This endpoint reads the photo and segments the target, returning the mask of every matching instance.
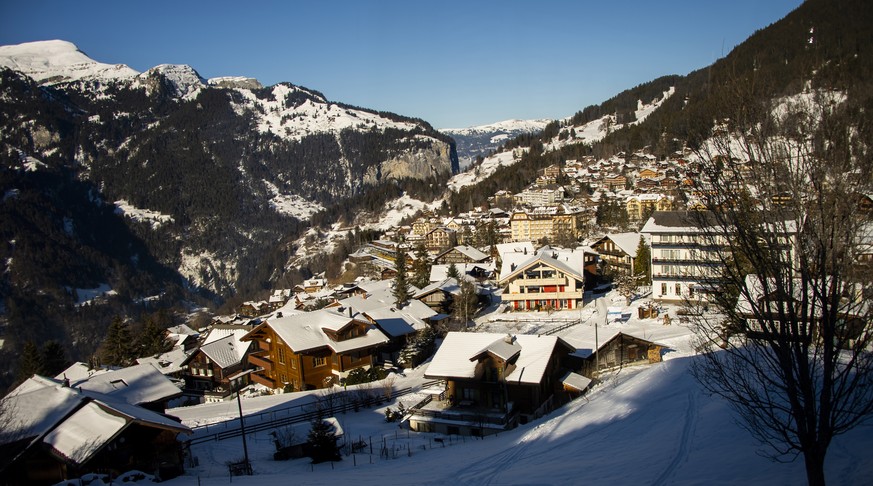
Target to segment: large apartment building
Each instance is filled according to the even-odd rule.
[[[708,237],[704,238],[704,232],[695,216],[699,214],[685,211],[655,211],[642,228],[641,233],[648,235],[651,243],[652,298],[656,300],[675,301],[702,299],[720,273],[721,261],[718,252],[720,247],[717,242]]]

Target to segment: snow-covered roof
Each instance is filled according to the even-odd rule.
[[[437,256],[437,258],[452,251],[457,251],[462,254],[469,258],[475,262],[480,262],[487,259],[490,256],[474,247],[470,246],[463,245],[459,245],[444,251]]]
[[[640,238],[643,237],[646,241],[646,243],[650,245],[650,235],[634,232],[627,232],[623,233],[611,233],[606,235],[606,237],[613,241],[622,251],[631,256],[635,256],[639,245]]]
[[[138,405],[166,400],[180,394],[181,390],[177,387],[153,365],[149,363],[144,363],[121,369],[94,375],[83,380],[70,381],[71,386],[108,395],[131,404]]]
[[[185,324],[181,324],[167,328],[167,332],[170,334],[182,335],[199,336],[199,332],[194,330]]]
[[[583,280],[584,259],[585,249],[568,250],[556,249],[545,246],[532,255],[520,255],[516,253],[506,254],[503,259],[500,276],[500,282],[507,281],[530,267],[541,263],[559,270],[580,280]]]
[[[340,313],[336,308],[326,308],[315,311],[291,314],[274,317],[265,322],[262,326],[269,326],[296,353],[327,347],[338,353],[356,350],[387,343],[389,339],[381,331],[370,324],[364,317]],[[369,328],[364,335],[340,341],[333,341],[323,330],[337,331],[355,322],[366,324]]]
[[[240,342],[235,334],[230,334],[221,338],[202,345],[199,349],[217,365],[223,369],[240,364],[251,342]]]
[[[164,375],[169,375],[181,371],[183,362],[187,359],[188,355],[182,347],[175,347],[167,352],[155,357],[137,358],[137,364],[144,364],[148,363],[152,365]]]
[[[477,360],[482,356],[486,354],[490,354],[495,356],[504,361],[509,361],[521,352],[521,347],[513,336],[507,335],[501,340],[497,340],[492,342],[469,359],[473,360]]]
[[[626,330],[616,327],[600,327],[597,331],[594,327],[581,326],[574,329],[572,333],[561,337],[577,350],[571,354],[574,356],[583,359],[593,355],[596,349],[599,350],[621,334],[639,340],[649,342],[655,345],[663,347],[669,347],[668,345],[653,341],[649,338],[638,333]]]
[[[503,343],[507,335],[496,333],[477,333],[449,332],[434,356],[425,373],[428,378],[452,378],[471,379],[475,377],[476,361],[472,359],[488,349],[499,349],[498,341]],[[510,383],[533,384],[540,383],[556,346],[560,345],[568,346],[562,339],[555,336],[519,335],[515,337],[515,342],[520,349],[514,363],[516,367],[505,379]],[[499,348],[501,352],[509,349]],[[493,344],[498,347],[490,348]]]
[[[40,376],[35,375],[16,388],[0,401],[0,406],[4,411],[4,423],[0,430],[0,445],[25,438],[40,436],[46,433],[80,404],[79,394],[69,388],[58,386],[57,382]]]
[[[93,401],[84,405],[45,436],[42,441],[63,457],[77,464],[81,464],[85,462],[115,436],[123,430],[128,424],[127,418],[110,413]]]
[[[413,296],[415,299],[419,299],[437,290],[440,290],[455,295],[460,295],[460,286],[457,279],[449,277],[431,284],[423,288]]]
[[[410,300],[404,306],[399,307],[392,301],[387,302],[381,299],[358,296],[354,296],[340,301],[341,307],[335,308],[339,312],[344,314],[349,307],[353,312],[362,314],[377,323],[378,327],[392,337],[406,335],[424,329],[427,325],[424,320],[429,319],[436,315],[435,311],[422,302],[414,299]]]
[[[118,397],[67,386],[57,381],[35,375],[11,392],[3,401],[2,406],[12,411],[0,434],[0,444],[23,439],[32,439],[26,449],[38,442],[44,443],[63,457],[78,464],[84,463],[133,422],[178,432],[190,432],[189,428],[166,416],[129,403]]]
[[[591,379],[573,372],[567,372],[561,379],[562,384],[573,388],[580,391],[583,391],[588,388],[588,387],[592,381]]]

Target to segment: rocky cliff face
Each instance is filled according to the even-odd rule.
[[[443,178],[457,172],[457,156],[453,154],[454,148],[451,144],[440,141],[433,141],[429,147],[403,153],[368,168],[363,178],[363,183],[373,185],[378,184],[380,180],[409,178],[423,180],[430,178]]]

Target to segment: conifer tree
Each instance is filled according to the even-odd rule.
[[[24,345],[22,352],[18,373],[19,380],[25,380],[36,374],[45,375],[45,364],[43,356],[36,344],[32,341],[28,340]]]
[[[129,325],[120,317],[116,316],[110,325],[105,338],[101,346],[100,356],[103,363],[116,366],[126,366],[132,363],[136,354],[131,331]]]
[[[651,250],[645,239],[641,236],[637,249],[633,267],[633,275],[639,279],[636,283],[646,285],[651,285]]]
[[[398,245],[397,257],[395,262],[396,274],[392,291],[396,305],[401,307],[407,303],[410,298],[411,293],[406,273],[407,273],[406,262],[407,256],[405,251]]]
[[[428,285],[430,278],[431,264],[428,253],[424,244],[419,244],[415,250],[416,259],[413,265],[414,281],[412,282],[416,287],[422,288]]]
[[[452,262],[449,266],[447,270],[447,277],[456,279],[456,280],[460,281],[460,274],[458,269],[454,262]]]
[[[166,329],[161,327],[158,323],[156,319],[150,316],[146,318],[144,326],[137,340],[137,346],[138,350],[137,354],[141,357],[158,355],[168,351],[171,347],[171,343],[167,340]]]
[[[57,341],[51,340],[44,344],[41,352],[44,370],[43,371],[46,375],[55,376],[69,366],[70,362],[67,357],[66,351],[62,345]]]
[[[308,440],[310,448],[310,456],[313,463],[317,463],[340,460],[339,450],[337,446],[337,438],[329,423],[324,421],[324,412],[319,408],[316,419],[312,422],[312,426],[308,435]]]

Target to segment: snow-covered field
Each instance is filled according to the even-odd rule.
[[[477,320],[479,331],[544,332],[577,320],[583,321],[557,334],[572,342],[590,339],[596,322],[601,335],[620,330],[645,336],[670,347],[659,364],[625,368],[610,375],[588,393],[540,420],[485,439],[447,438],[434,434],[413,432],[384,421],[384,407],[397,408],[396,402],[337,415],[347,438],[366,441],[368,448],[337,463],[310,464],[308,459],[273,461],[274,446],[267,431],[247,435],[247,445],[256,475],[249,477],[233,477],[233,484],[279,485],[291,482],[306,484],[573,484],[592,483],[643,484],[797,484],[806,481],[802,460],[787,464],[774,463],[756,453],[760,446],[736,423],[725,401],[707,395],[688,372],[694,358],[690,331],[675,320],[667,327],[661,319],[636,319],[637,300],[630,307],[630,320],[605,324],[605,308],[621,302],[611,294],[575,312],[490,314]],[[834,484],[866,484],[873,470],[873,436],[868,429],[857,429],[833,441],[826,465],[828,480]],[[223,484],[230,482],[226,464],[244,457],[240,438],[194,445],[191,450],[200,465],[188,468],[186,475],[167,482],[172,485]],[[242,400],[243,410],[255,421],[310,399],[314,392],[308,397],[299,393]],[[192,426],[237,416],[235,402],[170,410]],[[422,384],[427,364],[393,377],[395,389]],[[422,393],[399,398],[406,407],[421,399]],[[213,433],[221,430],[221,424],[209,426]],[[676,309],[663,309],[675,315]]]

